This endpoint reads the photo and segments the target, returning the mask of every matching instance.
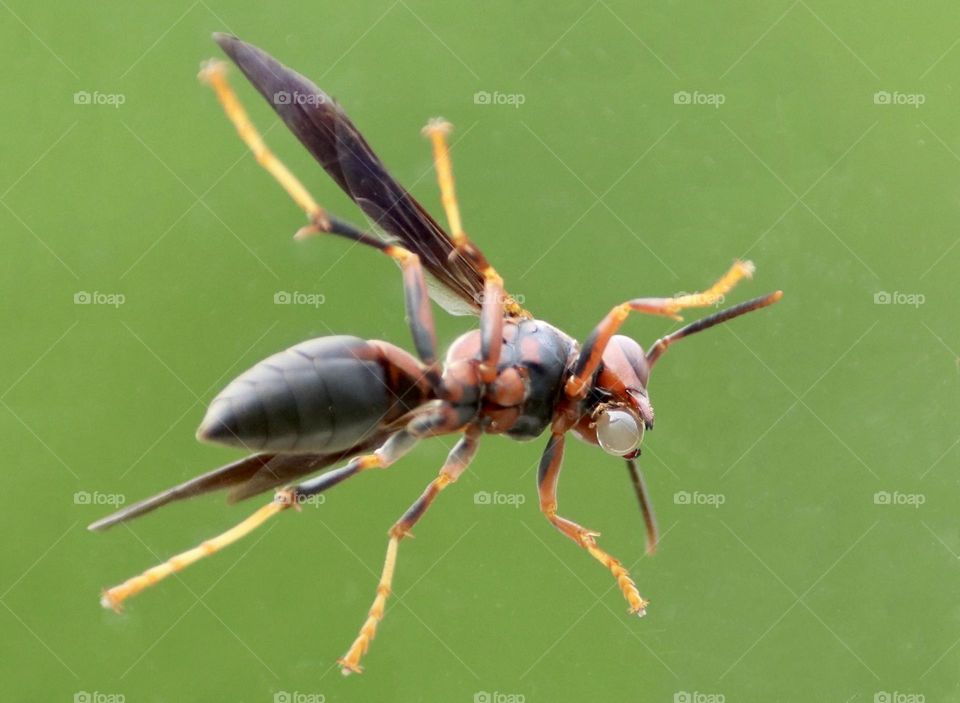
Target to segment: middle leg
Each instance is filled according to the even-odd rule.
[[[374,601],[362,626],[359,634],[343,657],[338,660],[344,675],[362,672],[361,661],[376,634],[377,626],[384,617],[386,602],[391,591],[399,541],[409,535],[412,528],[420,519],[441,490],[458,479],[468,466],[475,454],[478,444],[479,430],[471,427],[450,453],[439,473],[422,494],[390,529],[386,557]]]
[[[501,317],[505,311],[508,315],[522,315],[526,314],[520,305],[505,292],[502,278],[463,229],[458,201],[456,196],[452,165],[447,137],[453,128],[452,124],[442,118],[433,118],[423,129],[423,134],[429,138],[432,144],[438,183],[441,193],[441,199],[450,229],[450,236],[458,254],[468,260],[481,272],[485,279],[483,317],[487,316],[488,312],[486,302],[492,298],[496,303],[496,314]]]

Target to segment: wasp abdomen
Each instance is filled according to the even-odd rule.
[[[394,404],[379,349],[362,339],[348,336],[335,336],[315,339],[299,344],[262,361],[235,379],[213,400],[197,433],[200,439],[244,448],[253,451],[336,451],[350,448],[377,431],[381,422],[388,419]]]

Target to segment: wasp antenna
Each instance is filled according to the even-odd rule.
[[[728,321],[745,314],[771,305],[779,301],[783,295],[783,291],[776,291],[770,294],[747,301],[691,323],[656,341],[650,348],[646,355],[647,362],[651,368],[671,344],[685,337]]]
[[[656,518],[645,482],[635,460],[629,458],[626,462],[632,485],[638,500],[645,526],[646,538],[646,554],[651,557],[656,551],[659,540],[659,533]]]

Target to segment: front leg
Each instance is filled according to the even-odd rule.
[[[569,398],[578,399],[585,397],[589,388],[589,381],[600,365],[604,351],[611,337],[616,334],[631,312],[638,312],[669,317],[680,321],[679,312],[686,308],[710,306],[720,301],[741,279],[751,277],[755,269],[750,261],[736,261],[732,267],[708,289],[699,293],[682,295],[671,298],[640,298],[628,301],[614,307],[590,334],[583,346],[575,364],[573,374],[566,383],[565,391]]]
[[[538,475],[538,486],[541,510],[549,521],[560,531],[586,550],[596,559],[610,570],[629,605],[629,611],[641,617],[645,615],[648,602],[640,594],[627,569],[617,560],[598,546],[595,539],[600,533],[591,531],[570,520],[557,515],[557,484],[563,458],[565,437],[563,434],[553,433],[541,458]]]

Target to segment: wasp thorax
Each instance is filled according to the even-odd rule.
[[[634,414],[626,410],[618,409],[605,409],[600,412],[596,421],[596,434],[598,443],[603,450],[612,455],[623,456],[630,454],[640,445],[643,435],[644,427]]]

